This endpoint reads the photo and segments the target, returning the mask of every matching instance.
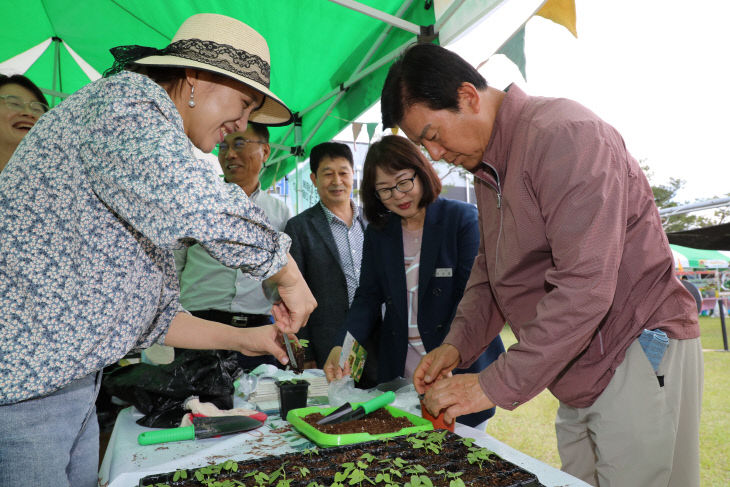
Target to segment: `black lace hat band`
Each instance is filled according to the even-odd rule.
[[[247,52],[229,45],[206,40],[192,38],[175,41],[163,49],[159,49],[137,45],[121,46],[109,49],[115,59],[114,64],[103,73],[105,77],[121,72],[131,64],[141,59],[152,56],[173,56],[209,65],[256,82],[268,88],[270,87],[270,64],[259,56]]]

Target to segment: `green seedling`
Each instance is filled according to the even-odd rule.
[[[410,481],[411,482],[407,482],[404,487],[433,487],[433,483],[431,481],[427,476],[423,475],[412,475]]]
[[[303,478],[309,475],[310,471],[307,467],[301,466],[294,466],[293,468],[298,470],[301,477]]]
[[[319,455],[319,450],[316,446],[309,449],[302,451],[302,455],[303,454],[307,456],[310,457],[313,455]]]
[[[468,448],[472,446],[475,441],[475,439],[473,438],[466,438],[466,437],[461,439],[462,444]]]
[[[481,470],[484,462],[491,462],[489,456],[493,454],[493,452],[485,448],[475,447],[470,447],[467,455],[467,459],[471,465],[472,464],[476,463],[479,465],[479,469]]]

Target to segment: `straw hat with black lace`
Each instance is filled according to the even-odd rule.
[[[181,25],[169,45],[162,49],[134,45],[116,47],[110,50],[115,59],[115,64],[104,74],[107,76],[121,71],[131,64],[199,69],[232,78],[265,95],[265,100],[262,106],[251,114],[250,120],[264,125],[277,126],[289,124],[293,118],[291,112],[281,100],[270,89],[270,58],[268,46],[264,38],[255,30],[241,21],[220,14],[198,14],[190,17]]]

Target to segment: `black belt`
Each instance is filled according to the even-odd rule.
[[[270,315],[235,313],[210,309],[212,310],[205,310],[191,311],[190,313],[195,316],[207,320],[214,321],[241,328],[256,327],[271,324],[272,320]]]

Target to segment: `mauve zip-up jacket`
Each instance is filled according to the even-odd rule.
[[[579,408],[590,406],[607,386],[630,345],[644,329],[663,329],[671,339],[688,339],[700,336],[695,302],[674,274],[673,260],[649,184],[636,160],[629,154],[618,131],[581,105],[570,100],[529,96],[512,85],[500,105],[488,146],[474,178],[481,235],[480,249],[450,331],[444,341],[459,348],[463,368],[474,361],[508,322],[519,341],[479,374],[481,389],[496,405],[511,410],[548,388],[562,403]]]

